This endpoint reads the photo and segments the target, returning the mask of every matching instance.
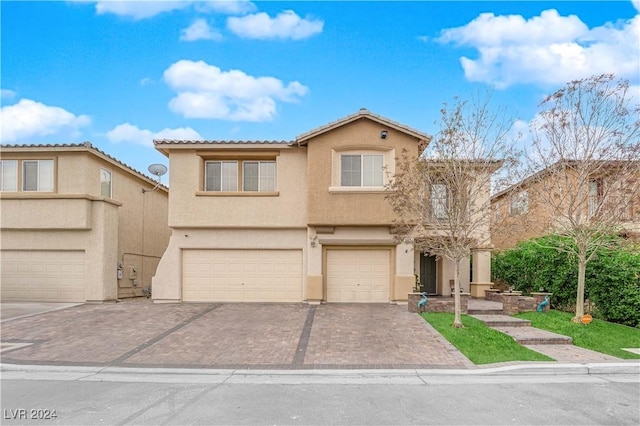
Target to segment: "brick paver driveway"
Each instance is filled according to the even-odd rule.
[[[1,334],[4,349],[1,361],[8,363],[63,365],[95,365],[135,367],[156,367],[286,369],[339,368],[467,368],[473,365],[417,315],[408,313],[406,306],[380,304],[346,305],[331,304],[316,306],[297,304],[182,304],[158,305],[150,303],[83,305],[30,317],[3,322]],[[14,348],[4,343],[25,343],[29,345]]]

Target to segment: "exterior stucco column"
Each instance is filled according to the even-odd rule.
[[[485,290],[489,289],[492,285],[491,278],[491,251],[487,249],[479,249],[473,252],[473,275],[471,285],[471,297],[484,298],[485,296]]]
[[[406,302],[408,299],[408,294],[411,293],[415,284],[414,265],[414,259],[415,257],[413,243],[404,243],[397,244],[395,254],[396,258],[395,261],[396,269],[391,300],[393,302]]]
[[[305,299],[308,304],[318,304],[323,300],[324,289],[323,266],[322,268],[323,260],[322,258],[323,254],[322,246],[318,241],[318,237],[314,228],[308,228],[307,269],[307,273],[305,291]]]

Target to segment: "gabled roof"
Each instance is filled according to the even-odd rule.
[[[66,152],[73,151],[87,151],[101,158],[150,183],[154,185],[157,183],[156,180],[139,171],[101,150],[95,147],[88,141],[83,143],[45,144],[4,144],[0,145],[0,150],[19,151],[62,151]],[[169,189],[164,185],[158,186],[166,191]]]
[[[309,140],[321,134],[332,130],[362,118],[366,118],[391,128],[412,136],[420,140],[431,140],[431,136],[405,125],[373,113],[365,108],[361,108],[358,112],[355,113],[314,129],[297,136],[296,143],[301,146],[306,145]]]
[[[568,159],[564,160],[560,160],[528,176],[491,196],[491,202],[511,192],[524,189],[533,182],[544,177],[546,175],[553,173],[554,170],[564,166],[571,167],[582,161],[580,160],[575,160]],[[593,162],[599,169],[608,166],[615,166],[619,164],[629,164],[638,163],[638,169],[640,174],[640,162],[633,160],[598,160]]]

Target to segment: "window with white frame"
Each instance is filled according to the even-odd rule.
[[[18,175],[17,171],[18,169],[18,160],[0,160],[0,191],[14,192],[17,191],[17,187]]]
[[[528,212],[529,206],[528,194],[526,191],[522,191],[516,194],[511,197],[510,210],[510,215],[514,216],[526,214]]]
[[[384,155],[380,154],[343,154],[341,157],[341,186],[358,187],[382,187],[384,183]]]
[[[53,160],[22,160],[22,190],[25,191],[52,192],[54,188],[54,169]]]
[[[432,214],[433,218],[438,219],[444,219],[448,217],[449,197],[449,191],[446,184],[439,183],[431,184],[430,197]]]
[[[234,192],[238,190],[238,161],[207,161],[205,164],[205,191]]]
[[[100,168],[100,177],[101,197],[112,198],[112,175],[111,171]]]
[[[243,191],[273,192],[276,188],[276,172],[275,161],[243,161]]]

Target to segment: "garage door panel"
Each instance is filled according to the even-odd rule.
[[[47,251],[25,250],[2,250],[1,255],[1,268],[2,296],[3,300],[43,301],[60,302],[85,302],[86,273],[85,251]]]
[[[300,302],[302,298],[302,250],[228,250],[210,249],[208,250],[184,250],[183,255],[183,300],[189,301],[278,302]],[[204,269],[198,266],[204,264],[211,265],[208,274],[196,274]]]
[[[343,250],[333,249],[327,251],[327,263],[326,267],[327,283],[327,302],[360,302],[364,303],[389,301],[390,263],[390,250]]]

